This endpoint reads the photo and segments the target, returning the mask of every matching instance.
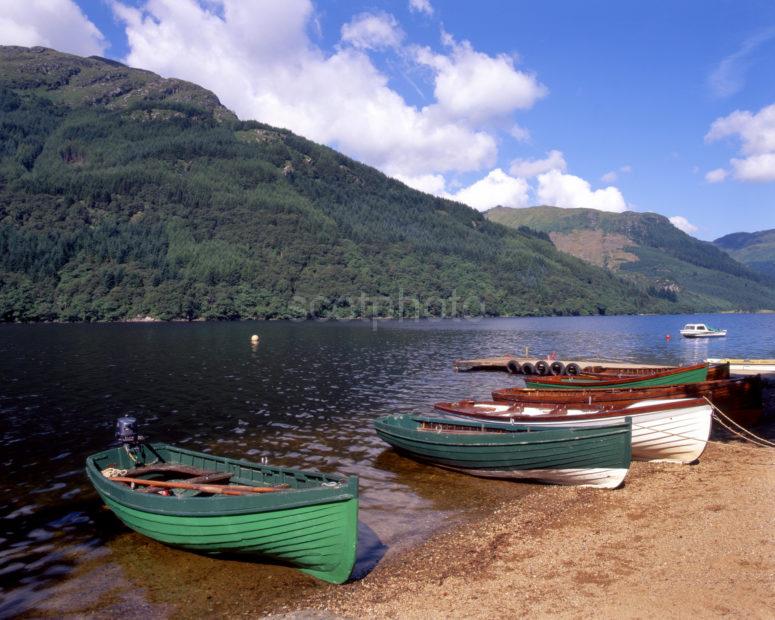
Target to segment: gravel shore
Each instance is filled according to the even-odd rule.
[[[298,618],[504,618],[517,616],[591,618],[722,617],[775,618],[775,449],[760,448],[733,440],[711,443],[697,465],[634,462],[623,488],[613,491],[536,485],[535,492],[517,501],[504,504],[485,518],[437,536],[407,554],[387,559],[363,580],[336,588],[327,588],[300,602],[304,607],[289,615]],[[764,431],[772,438],[775,429],[771,423]]]

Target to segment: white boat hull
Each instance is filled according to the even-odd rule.
[[[454,468],[449,468],[472,475],[491,478],[506,479],[524,479],[553,484],[612,489],[618,488],[623,482],[629,469],[619,468],[578,468],[501,471]]]
[[[540,421],[541,415],[547,415],[550,410],[526,407],[521,412],[520,416],[532,416],[530,421],[519,420],[520,424],[542,428],[577,426],[584,427],[623,423],[626,417],[632,418],[632,458],[638,460],[659,460],[684,463],[689,463],[698,459],[704,451],[710,434],[712,419],[712,407],[707,404],[676,408],[626,416],[574,419],[574,414],[585,413],[578,410],[568,409],[565,420]],[[493,419],[502,414],[505,422],[509,420],[508,405],[496,405],[492,407],[481,406],[483,411],[493,411]],[[627,409],[662,404],[675,403],[675,399],[642,401]]]
[[[775,374],[775,360],[762,360],[730,359],[708,359],[707,363],[729,363],[730,374],[742,375],[763,374]]]

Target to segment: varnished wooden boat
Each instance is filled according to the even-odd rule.
[[[592,428],[571,427],[546,429],[533,429],[517,424],[506,425],[481,421],[453,420],[437,417],[397,415],[381,418],[374,423],[378,436],[396,449],[418,459],[440,466],[479,476],[501,478],[530,479],[548,483],[613,488],[620,486],[629,468],[631,457],[631,421]]]
[[[698,459],[705,449],[711,428],[712,408],[704,399],[668,399],[644,401],[619,409],[598,408],[581,405],[571,406],[559,405],[527,406],[517,403],[460,401],[455,403],[437,403],[434,408],[457,417],[481,419],[491,422],[499,421],[524,425],[530,428],[554,428],[572,426],[584,426],[593,427],[622,422],[627,418],[632,418],[632,457],[641,460],[665,460],[674,462],[689,463]]]
[[[582,389],[607,389],[615,387],[650,387],[698,382],[707,380],[708,364],[703,363],[645,375],[639,375],[619,378],[558,376],[550,377],[531,377],[525,379],[526,387],[537,389],[565,389],[569,390]]]
[[[304,572],[331,583],[342,583],[349,578],[356,556],[358,509],[358,482],[356,478],[265,465],[192,451],[163,444],[138,443],[129,447],[117,447],[87,457],[86,465],[87,476],[105,503],[123,523],[135,531],[166,544],[204,553],[244,554],[295,567]],[[178,494],[160,494],[152,491],[163,485],[177,487]],[[257,493],[244,488],[267,487],[271,492]],[[145,479],[132,485],[118,480]],[[170,476],[184,481],[169,481]],[[198,471],[203,474],[191,479]]]
[[[627,378],[633,376],[641,376],[673,370],[677,367],[671,367],[621,368],[613,366],[591,366],[583,369],[578,378],[590,376],[594,378]],[[709,363],[712,361],[707,359],[708,365],[708,371],[706,380],[717,380],[730,378],[730,364],[726,362]]]
[[[681,398],[707,398],[738,423],[749,426],[757,422],[762,415],[762,381],[756,376],[743,378],[700,382],[674,386],[642,387],[621,387],[602,390],[597,389],[559,390],[550,389],[508,388],[493,391],[492,396],[495,401],[515,402],[524,405],[582,405],[596,407],[621,408],[645,400]]]

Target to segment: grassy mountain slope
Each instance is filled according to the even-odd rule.
[[[187,82],[167,79],[99,58],[81,58],[41,48],[0,47],[0,320],[114,320],[147,315],[160,318],[263,318],[481,314],[508,315],[668,312],[677,308],[671,300],[655,297],[644,288],[557,251],[544,234],[508,230],[466,206],[414,191],[376,170],[286,131],[255,122],[240,122],[212,93]]]
[[[610,213],[587,209],[569,209],[542,206],[524,209],[495,208],[486,213],[486,218],[513,228],[526,227],[548,233],[558,249],[627,277],[690,309],[714,310],[775,309],[775,288],[772,280],[742,265],[710,243],[697,240],[674,227],[666,217],[652,213]]]
[[[775,280],[775,229],[771,229],[752,233],[733,233],[717,239],[713,243],[736,260],[744,264],[753,270],[764,274]]]

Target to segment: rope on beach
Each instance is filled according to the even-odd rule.
[[[722,411],[706,397],[702,397],[711,405],[714,411],[714,418],[722,426],[730,432],[738,436],[743,439],[761,447],[771,447],[775,448],[775,443],[768,441],[768,440],[758,436],[736,422]],[[734,425],[738,430],[736,430],[726,423]]]

